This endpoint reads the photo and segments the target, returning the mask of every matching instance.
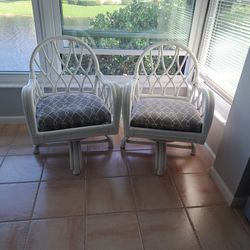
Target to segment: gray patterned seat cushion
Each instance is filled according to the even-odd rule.
[[[146,98],[140,100],[134,105],[132,109],[132,113],[131,126],[136,127],[150,128],[157,129],[169,130],[191,132],[201,132],[202,126],[202,120],[199,113],[193,105],[189,103],[182,100],[169,99],[157,98]]]
[[[43,98],[38,102],[36,112],[36,117],[39,131],[47,131],[56,130],[79,127],[86,126],[106,124],[111,123],[111,115],[103,101],[98,97],[92,94],[86,93],[82,93],[80,94],[60,94],[48,96]]]

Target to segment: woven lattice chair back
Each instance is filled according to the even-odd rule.
[[[135,68],[135,77],[137,80],[137,86],[135,94],[136,98],[151,96],[169,96],[180,97],[191,100],[196,87],[198,83],[198,78],[199,74],[198,69],[198,63],[192,52],[186,47],[177,43],[173,44],[165,42],[159,42],[147,48],[139,58]]]
[[[96,90],[96,76],[99,72],[99,64],[96,56],[91,48],[87,44],[76,38],[67,36],[60,36],[47,39],[37,46],[31,57],[30,64],[31,79],[35,79],[39,78],[39,84],[42,95],[61,92],[63,93],[72,92],[84,92],[82,91],[93,92]]]

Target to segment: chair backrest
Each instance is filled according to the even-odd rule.
[[[55,37],[51,37],[39,43],[33,52],[30,61],[30,79],[36,79],[40,87],[43,94],[48,94],[62,92],[84,92],[82,91],[94,92],[96,88],[96,76],[99,72],[99,65],[98,60],[93,50],[84,42],[76,38],[69,36],[57,36]]]
[[[193,54],[187,47],[177,43],[159,42],[146,48],[139,58],[135,68],[135,77],[137,80],[137,85],[135,91],[136,98],[151,96],[167,96],[184,98],[190,100],[197,86],[199,74],[198,62]]]

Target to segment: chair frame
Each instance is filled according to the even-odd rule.
[[[108,142],[109,148],[113,147],[112,138],[107,135],[118,134],[120,118],[121,94],[119,86],[106,79],[100,71],[98,60],[93,50],[84,42],[76,38],[69,36],[55,36],[44,40],[36,47],[32,54],[30,61],[30,77],[28,83],[22,88],[22,103],[25,116],[28,127],[34,146],[34,153],[39,153],[39,146],[48,143],[54,143],[69,142],[70,167],[74,175],[79,174],[82,164],[81,141],[89,137],[100,136],[105,136],[107,139],[88,141],[82,143]],[[91,63],[88,68],[95,66],[95,75],[93,75],[93,81],[92,92],[98,96],[104,101],[111,113],[111,124],[106,124],[72,128],[41,132],[37,130],[36,115],[36,106],[40,98],[52,94],[59,94],[59,82],[64,84],[64,93],[69,93],[74,92],[81,93],[85,92],[84,87],[86,77],[91,81],[87,68],[85,74],[78,78],[74,75],[81,66],[82,58],[86,53],[92,58]],[[68,54],[76,59],[77,63],[75,72],[69,71],[70,75],[67,77],[71,80],[66,82],[64,72],[69,69],[69,62],[63,62],[60,58],[60,47],[63,41],[69,42]],[[48,45],[55,50],[53,55],[49,58],[49,51],[43,48]],[[54,65],[56,59],[57,63],[64,66],[59,73]],[[53,74],[57,79],[56,84],[50,79]],[[52,90],[49,94],[45,92],[46,86]],[[37,66],[40,72],[34,71]],[[54,67],[49,73],[50,67]],[[76,86],[72,87],[72,81]]]
[[[163,175],[166,167],[166,145],[179,147],[182,148],[191,148],[193,156],[195,153],[195,148],[194,143],[204,144],[212,122],[214,109],[214,98],[212,92],[203,86],[200,80],[198,63],[193,53],[187,47],[177,43],[170,43],[163,41],[154,44],[146,48],[139,58],[136,64],[134,78],[123,88],[123,102],[122,106],[124,129],[124,136],[121,143],[121,149],[125,149],[126,143],[156,144],[155,159],[155,170],[158,175]],[[141,98],[148,98],[148,97],[180,99],[192,103],[201,114],[203,125],[200,133],[187,132],[179,131],[156,129],[137,127],[133,127],[130,125],[132,108],[134,103]],[[166,69],[164,74],[168,77],[170,84],[172,84],[175,91],[173,95],[166,95],[164,92],[160,94],[154,94],[154,90],[155,86],[153,86],[150,94],[143,94],[140,88],[140,67],[144,68],[143,59],[147,56],[151,57],[152,62],[153,50],[156,50],[156,53],[160,58],[156,64],[163,62],[162,58],[164,57],[164,46],[172,46],[176,48],[174,55],[174,58],[179,57],[179,52],[184,51],[184,59],[193,61],[192,72],[193,70],[191,85],[186,82],[186,78],[181,70],[181,65],[177,63],[179,67],[177,71],[183,81],[176,87],[172,77]],[[179,96],[180,88],[184,86],[188,88],[189,92],[186,97]],[[172,142],[190,142],[192,146],[173,145]],[[145,138],[149,140],[149,142],[138,140],[131,140],[130,137]],[[154,67],[152,64],[152,70],[155,75],[157,65]],[[146,78],[150,79],[150,73],[148,76],[145,70]],[[178,75],[175,73],[174,77]],[[187,74],[191,74],[189,71]],[[162,77],[161,75],[158,79]]]

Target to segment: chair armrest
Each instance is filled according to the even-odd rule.
[[[198,98],[196,98],[195,103],[194,103],[202,116],[203,120],[203,124],[202,133],[203,134],[202,138],[202,142],[205,142],[208,133],[212,123],[214,112],[215,101],[214,100],[214,96],[212,92],[212,91],[207,88],[203,87],[200,87],[197,89],[198,93]]]
[[[124,128],[125,130],[130,127],[129,126],[131,118],[131,113],[132,109],[135,99],[135,89],[137,81],[136,79],[133,79],[125,85],[123,89],[122,102],[122,110],[123,114]]]
[[[104,75],[100,73],[98,76],[99,80],[99,83],[96,90],[97,95],[103,100],[112,114],[113,116],[113,120],[115,125],[119,126],[120,118],[121,107],[122,93],[120,86],[117,84],[108,80]]]
[[[22,104],[25,117],[27,123],[31,134],[33,139],[35,137],[37,133],[36,118],[36,106],[39,100],[42,95],[40,88],[38,85],[37,81],[34,79],[30,79],[27,85],[25,85],[22,89],[22,95],[21,93],[22,99]]]

